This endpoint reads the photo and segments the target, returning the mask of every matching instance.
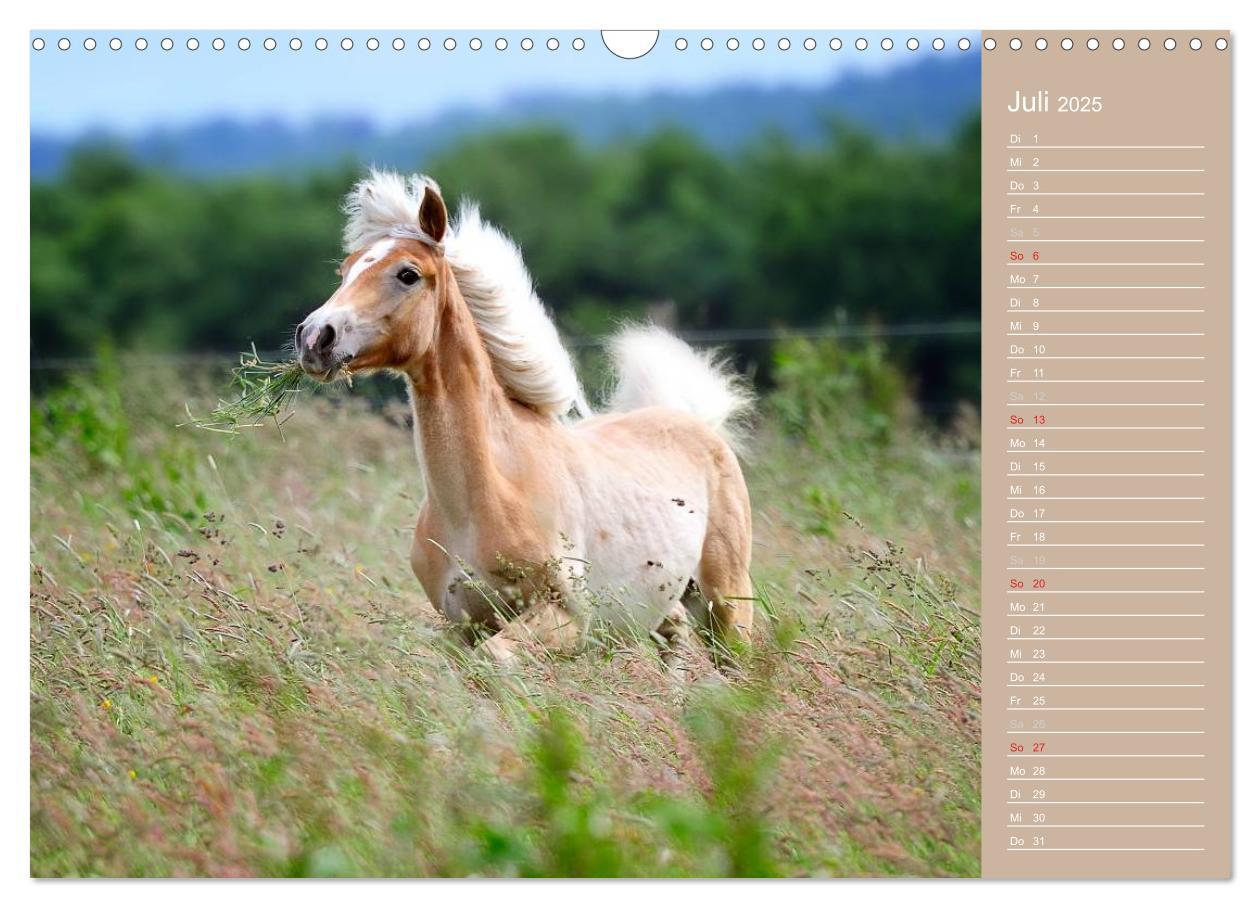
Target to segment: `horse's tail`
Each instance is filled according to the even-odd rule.
[[[753,405],[753,395],[742,378],[715,349],[697,350],[664,329],[653,326],[630,326],[620,330],[610,341],[609,350],[615,372],[615,383],[609,406],[611,410],[622,412],[649,406],[663,406],[690,413],[715,430],[737,450]]]

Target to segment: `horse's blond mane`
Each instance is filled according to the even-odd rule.
[[[547,415],[560,416],[575,408],[583,415],[588,410],[572,361],[534,288],[518,246],[499,229],[483,220],[476,205],[464,202],[444,240],[445,254],[491,360],[496,375],[510,397]],[[429,177],[418,175],[404,177],[394,172],[374,170],[348,194],[344,207],[347,219],[342,238],[347,254],[403,230],[418,230],[418,212],[426,187],[438,187]]]

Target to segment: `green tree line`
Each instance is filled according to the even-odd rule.
[[[592,336],[656,303],[672,301],[681,329],[825,328],[840,319],[861,325],[970,321],[979,319],[979,120],[974,117],[946,144],[888,143],[837,122],[822,142],[804,146],[772,134],[733,154],[712,149],[681,129],[594,147],[547,127],[480,135],[416,166],[439,180],[451,205],[466,196],[519,242],[542,295],[567,333]],[[314,173],[195,179],[140,165],[115,149],[79,152],[57,180],[31,186],[31,339],[34,358],[85,355],[106,339],[123,350],[234,352],[253,342],[262,350],[284,346],[295,323],[330,294],[339,260],[340,198],[362,171],[356,163]],[[979,337],[954,335],[897,340],[892,351],[925,400],[945,402],[978,397]],[[754,366],[770,359],[770,345],[745,342],[736,351]]]

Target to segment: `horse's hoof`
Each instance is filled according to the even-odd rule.
[[[503,666],[513,665],[519,660],[512,643],[495,636],[484,640],[476,649],[497,664]]]

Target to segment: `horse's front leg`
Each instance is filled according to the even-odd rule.
[[[558,652],[573,651],[581,644],[585,635],[583,622],[556,597],[547,597],[541,602],[531,605],[519,615],[509,621],[496,633],[482,642],[477,649],[501,664],[509,664],[517,660],[523,652]]]

